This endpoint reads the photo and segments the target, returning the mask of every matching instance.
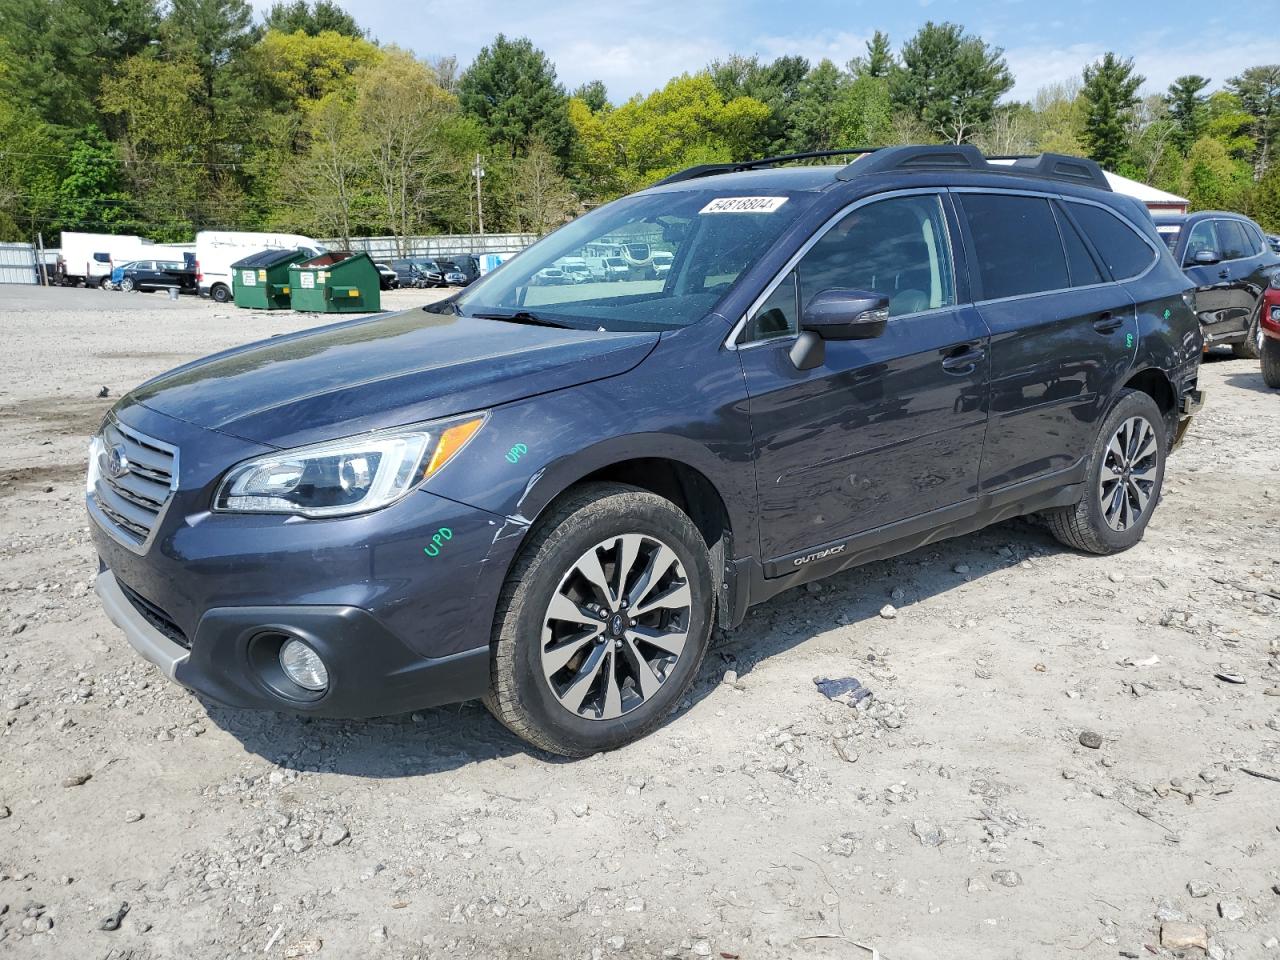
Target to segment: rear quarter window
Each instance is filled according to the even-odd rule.
[[[1155,253],[1143,238],[1131,227],[1117,216],[1104,208],[1090,204],[1072,202],[1068,205],[1072,214],[1096,249],[1115,280],[1122,280],[1132,278],[1144,272],[1155,260]]]
[[[1254,255],[1251,240],[1243,223],[1235,220],[1218,220],[1217,225],[1217,232],[1222,249],[1220,253],[1223,260],[1245,259]]]

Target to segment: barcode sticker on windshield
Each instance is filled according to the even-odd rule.
[[[787,197],[726,197],[713,200],[699,210],[700,214],[731,213],[773,213],[787,201]]]

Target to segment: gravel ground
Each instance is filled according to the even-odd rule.
[[[81,496],[85,440],[115,396],[154,373],[225,346],[322,322],[317,316],[265,315],[154,295],[0,287],[0,441],[9,452],[0,487],[0,956],[21,958],[434,957],[864,957],[863,943],[888,959],[1172,956],[1178,942],[1187,956],[1280,958],[1280,393],[1265,390],[1256,363],[1213,356],[1201,374],[1210,402],[1169,467],[1165,500],[1142,544],[1120,557],[1092,558],[1065,551],[1032,521],[1015,521],[779,596],[718,641],[680,714],[641,744],[573,763],[530,752],[473,704],[368,722],[317,722],[206,706],[136,657],[90,593],[95,566]],[[813,678],[857,676],[875,695],[856,710],[820,696]],[[384,298],[405,307],[431,295],[409,291]]]

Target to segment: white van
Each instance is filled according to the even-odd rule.
[[[88,287],[97,287],[110,277],[114,267],[150,256],[149,252],[154,245],[149,241],[135,235],[115,235],[62,231],[61,239],[62,282],[73,285],[83,283]]]
[[[274,249],[303,249],[315,256],[327,251],[318,242],[306,236],[280,233],[223,231],[202,231],[196,235],[196,270],[199,293],[221,303],[232,300],[232,275],[231,264],[256,252]]]

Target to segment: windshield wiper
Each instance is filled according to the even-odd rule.
[[[568,324],[537,315],[527,310],[518,310],[504,313],[494,312],[481,312],[470,314],[472,318],[506,321],[531,325],[568,329],[577,329]]]

